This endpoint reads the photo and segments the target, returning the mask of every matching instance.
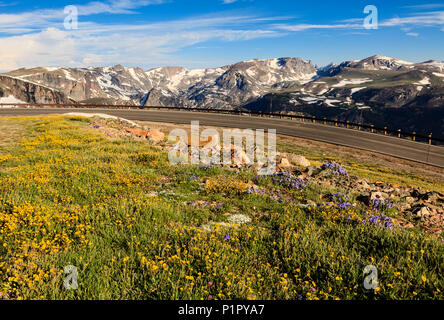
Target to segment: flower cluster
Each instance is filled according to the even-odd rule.
[[[308,181],[310,180],[306,179],[302,179],[297,177],[295,177],[288,173],[284,172],[274,173],[273,182],[276,184],[278,184],[287,188],[299,190],[303,190],[306,186]]]
[[[353,206],[350,202],[349,199],[348,195],[344,194],[340,192],[336,192],[338,193],[333,193],[329,195],[330,198],[332,202],[337,203],[337,207],[342,210],[345,210]]]
[[[262,189],[256,186],[248,186],[246,193],[249,194],[256,194],[260,195],[265,196],[267,192],[266,191],[265,189]]]
[[[371,202],[371,206],[374,211],[383,211],[395,207],[393,206],[395,205],[388,200],[376,199],[372,201]]]
[[[382,214],[380,215],[373,215],[369,218],[365,220],[362,221],[362,224],[371,224],[383,226],[388,229],[392,229],[394,227],[394,223],[393,219]]]
[[[328,162],[330,163],[324,163],[321,167],[322,170],[329,170],[329,172],[333,175],[344,176],[348,176],[348,174],[347,170],[343,168],[343,167],[336,163]]]
[[[222,193],[226,195],[230,195],[231,194],[235,195],[239,195],[247,193],[248,188],[248,184],[241,181],[230,180],[224,179],[209,179],[206,183],[206,189],[207,193]]]

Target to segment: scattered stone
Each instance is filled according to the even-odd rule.
[[[278,153],[278,170],[289,172],[294,176],[303,179],[308,179],[313,183],[331,189],[341,189],[348,193],[356,195],[356,199],[366,205],[371,205],[374,200],[384,201],[390,199],[400,213],[399,218],[405,220],[399,225],[406,228],[414,227],[413,223],[429,232],[436,233],[441,232],[444,226],[444,195],[437,192],[429,192],[419,188],[401,187],[397,185],[381,182],[373,183],[366,179],[360,179],[356,176],[332,175],[326,170],[311,165],[309,161],[303,156],[284,153]],[[91,127],[109,137],[114,138],[136,139],[141,138],[150,140],[155,147],[167,151],[171,150],[174,143],[159,143],[165,140],[165,135],[159,130],[144,128],[123,119],[96,116],[91,122]],[[211,232],[217,227],[232,227],[251,222],[251,217],[239,214],[227,213],[227,222],[210,222],[200,228]],[[243,148],[230,145],[232,160],[240,160],[232,170],[239,172],[242,168],[249,167],[257,170],[263,167],[250,160]],[[216,142],[212,136],[205,141],[199,138],[199,148],[206,147]],[[163,192],[149,192],[148,197],[165,196],[177,198],[176,195]],[[186,141],[182,142],[179,146],[187,149],[191,144],[192,136]],[[299,204],[303,206],[317,206],[313,201],[307,200],[305,204]],[[211,152],[220,152],[220,149],[216,150],[211,149]],[[256,187],[253,183],[249,183],[250,187]]]
[[[360,195],[358,195],[356,199],[361,202],[367,205],[370,205],[371,201],[371,197],[369,192],[365,192],[367,193],[364,193]]]
[[[387,193],[383,192],[372,192],[370,195],[370,201],[381,200],[386,200],[390,197],[389,196]]]
[[[235,166],[238,167],[242,167],[242,166],[247,164],[251,164],[251,162],[249,158],[243,149],[242,147],[236,146],[232,144],[231,146],[232,156],[233,163],[235,163]]]
[[[411,197],[406,197],[405,200],[408,204],[411,204],[415,202],[415,198]]]
[[[421,194],[418,198],[421,200],[428,202],[436,201],[438,198],[438,194],[434,192],[426,192],[428,193]]]
[[[317,175],[323,170],[317,167],[312,166],[308,166],[307,168],[306,166],[305,174],[306,172],[307,176],[312,177]]]
[[[146,138],[148,133],[147,131],[135,128],[125,128],[125,130],[126,132],[134,134],[134,135],[139,137]]]
[[[155,142],[159,142],[164,140],[165,139],[165,135],[161,131],[154,129],[149,129],[147,132],[147,133],[146,137],[151,140]]]
[[[280,165],[279,166],[284,168],[288,168],[292,166],[287,158],[282,158],[280,162]]]
[[[300,155],[291,155],[290,158],[291,162],[296,165],[299,166],[303,167],[307,167],[311,166],[311,165],[310,161],[305,158],[304,156]]]
[[[424,206],[425,207],[420,207],[415,210],[414,213],[415,214],[419,217],[423,218],[427,217],[431,215],[429,208]]]
[[[402,203],[398,205],[398,209],[400,212],[404,212],[411,209],[411,205],[407,203]]]
[[[366,179],[362,179],[357,181],[357,187],[362,190],[366,191],[370,191],[371,189],[370,185],[369,185],[368,181],[364,180]]]

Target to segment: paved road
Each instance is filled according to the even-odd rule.
[[[0,115],[28,115],[57,114],[73,112],[104,113],[132,120],[188,124],[192,121],[200,121],[201,125],[226,127],[246,129],[276,129],[278,134],[286,135],[319,141],[366,150],[433,165],[444,168],[444,147],[434,146],[389,136],[319,124],[305,123],[294,120],[230,115],[211,113],[204,113],[185,111],[132,110],[92,109],[65,109],[0,109]]]

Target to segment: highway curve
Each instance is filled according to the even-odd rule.
[[[404,139],[361,131],[319,124],[301,122],[296,120],[242,116],[213,113],[203,113],[187,111],[151,110],[132,110],[67,108],[17,109],[0,109],[0,115],[27,115],[60,114],[73,112],[94,113],[103,113],[133,120],[186,124],[198,120],[203,125],[247,129],[276,129],[278,134],[303,138],[345,146],[374,152],[432,165],[444,168],[444,147],[429,145]]]

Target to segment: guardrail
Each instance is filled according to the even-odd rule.
[[[272,112],[263,112],[244,110],[227,110],[204,108],[194,108],[167,106],[145,106],[123,105],[79,104],[72,103],[66,104],[34,104],[28,103],[24,104],[8,103],[0,103],[0,107],[8,106],[12,106],[30,108],[34,107],[45,108],[50,108],[54,107],[59,108],[96,108],[119,109],[133,109],[144,110],[148,109],[169,110],[188,111],[242,115],[264,117],[273,117],[299,120],[303,122],[309,122],[340,127],[362,131],[366,131],[377,134],[391,135],[400,138],[404,138],[419,142],[424,142],[430,145],[444,145],[444,138],[437,137],[433,137],[432,134],[426,135],[413,132],[406,132],[401,129],[392,130],[387,127],[377,127],[371,124],[356,123],[348,121],[344,121],[335,119],[320,118],[312,116],[291,114]]]

